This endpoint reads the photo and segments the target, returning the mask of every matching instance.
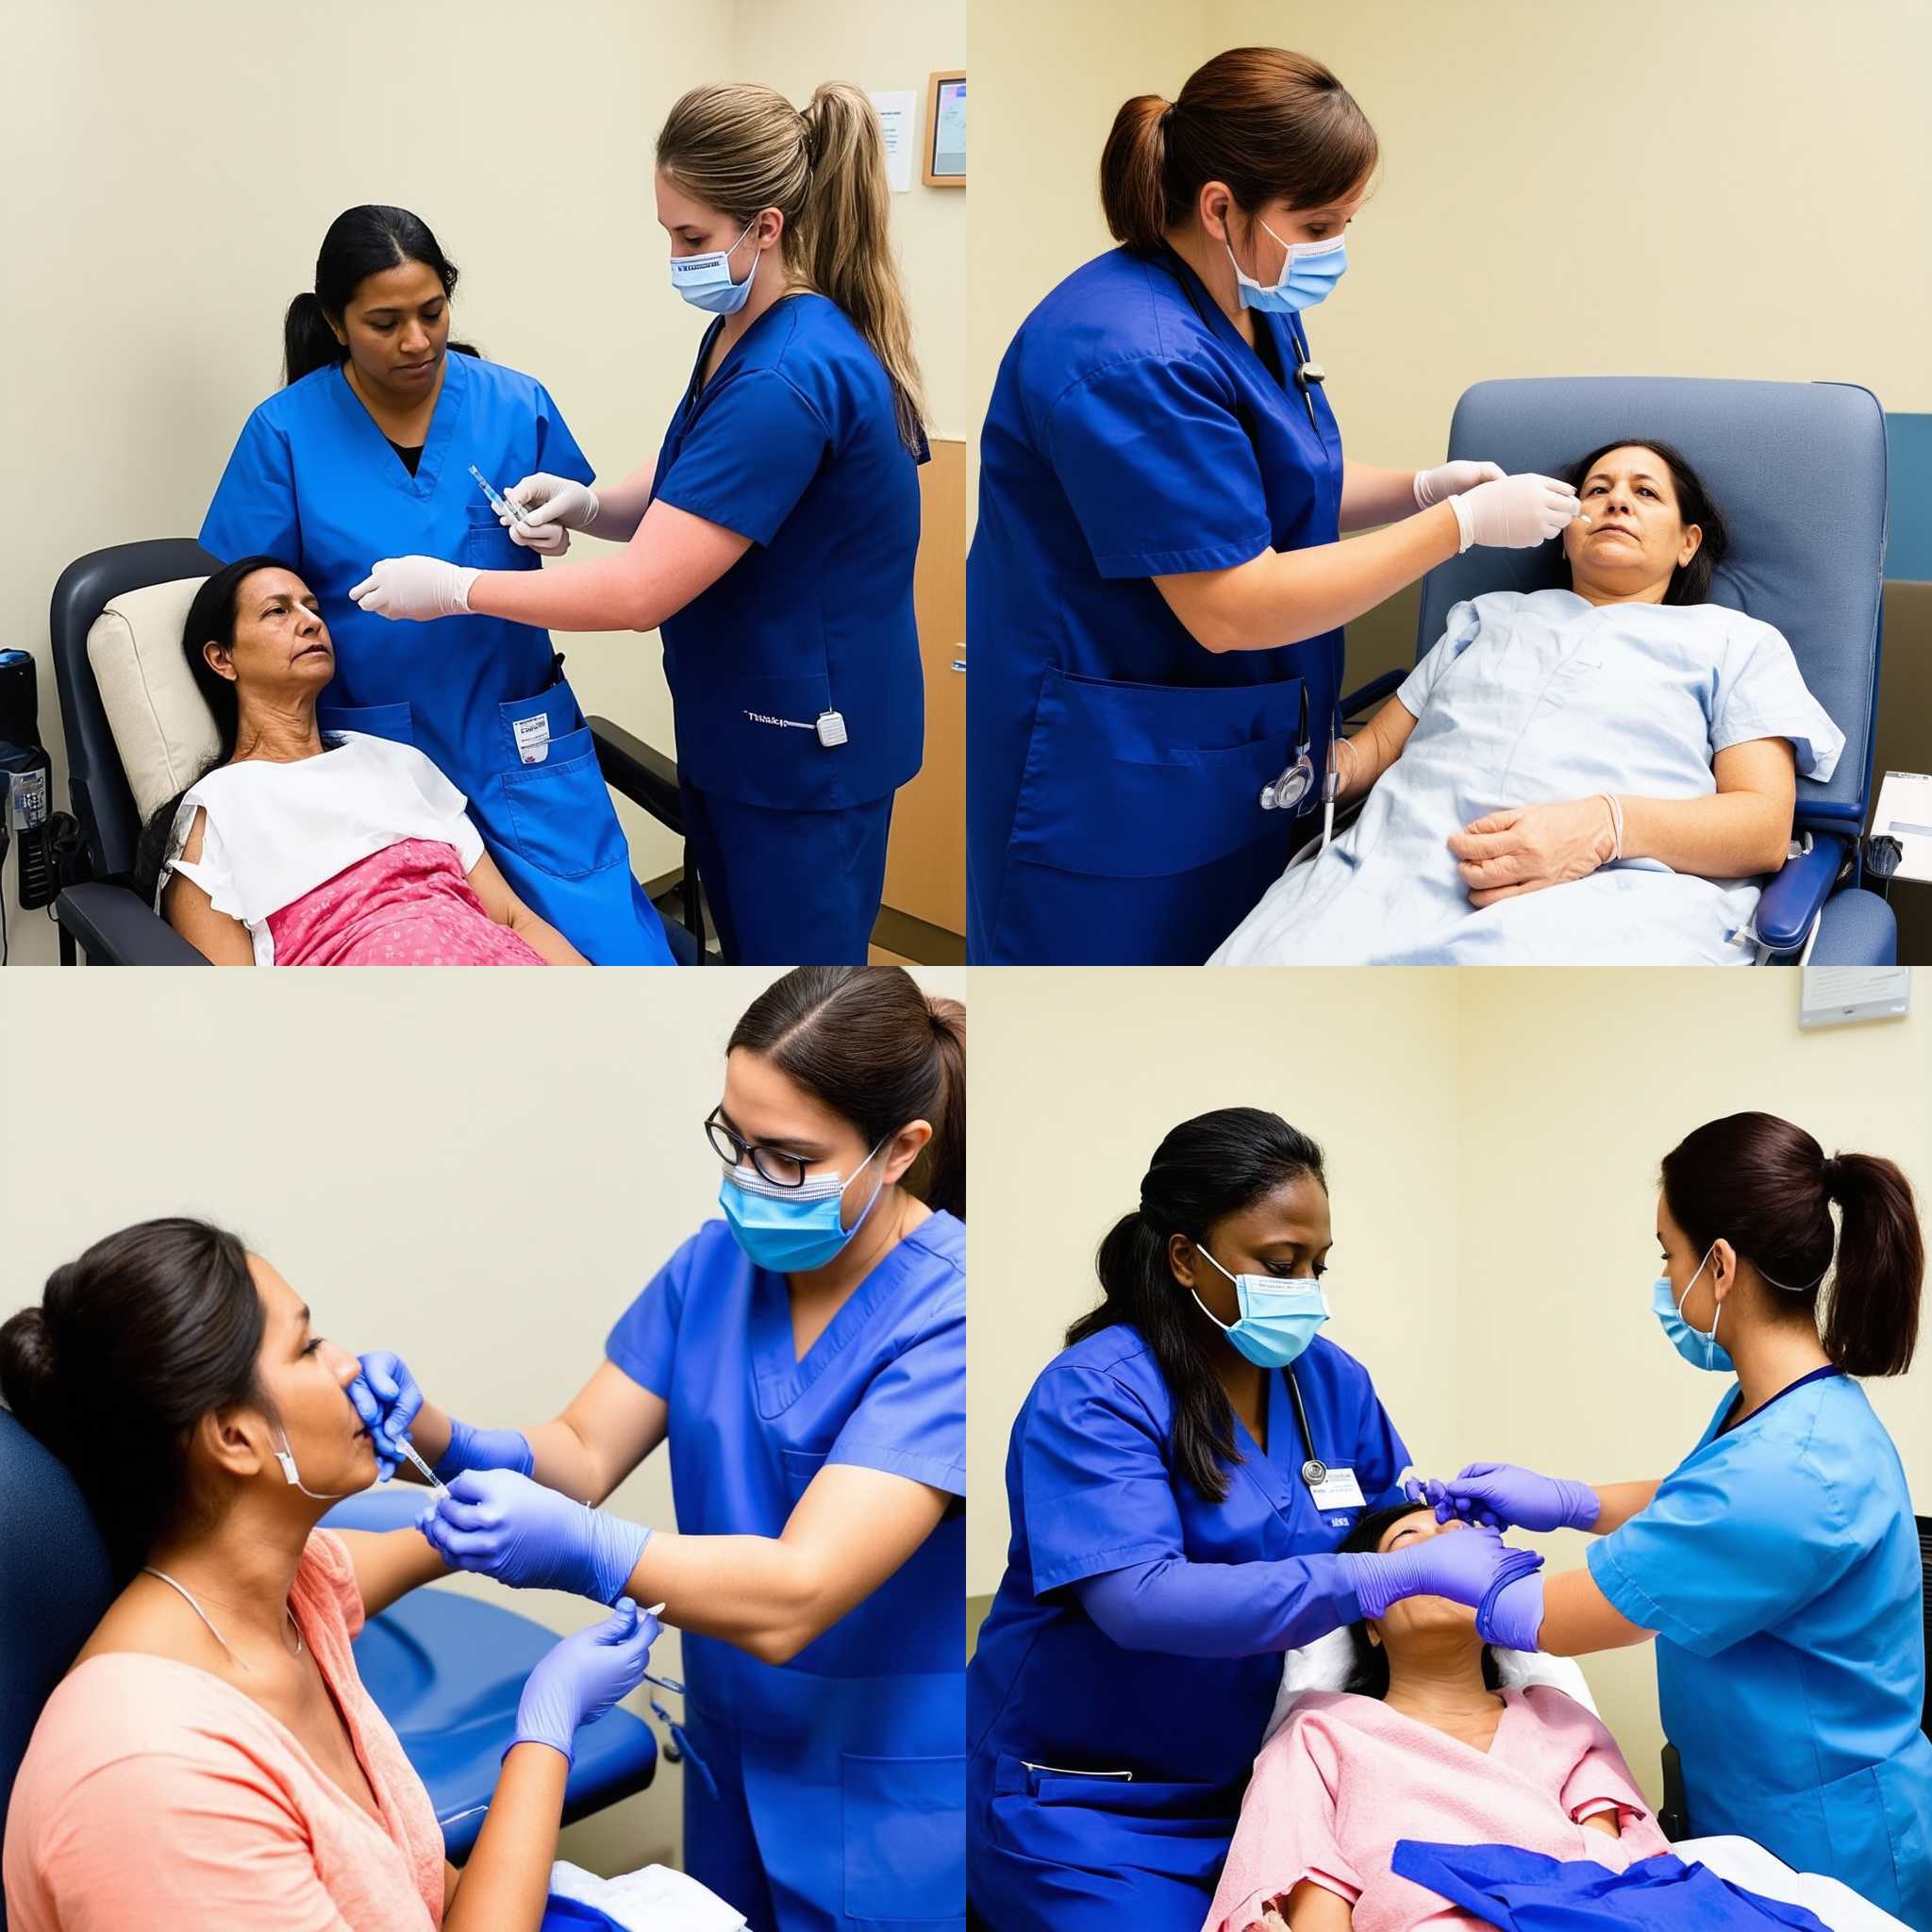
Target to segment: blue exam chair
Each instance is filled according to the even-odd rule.
[[[1866,817],[1875,732],[1888,489],[1884,415],[1874,394],[1855,385],[1676,378],[1580,377],[1481,382],[1463,394],[1452,419],[1448,455],[1554,475],[1612,437],[1656,437],[1676,444],[1699,472],[1730,524],[1731,551],[1713,577],[1711,599],[1775,625],[1789,641],[1808,688],[1845,734],[1846,748],[1828,785],[1799,777],[1793,837],[1807,847],[1766,885],[1756,919],[1759,940],[1772,955],[1841,966],[1896,962],[1895,917],[1883,899],[1860,888],[1860,839]],[[1452,605],[1490,591],[1540,591],[1567,581],[1560,548],[1553,542],[1529,551],[1474,547],[1426,576],[1416,641],[1418,659],[1441,637]],[[1406,674],[1391,672],[1342,701],[1345,717],[1356,718],[1395,691]]]
[[[451,1860],[461,1862],[475,1845],[526,1674],[556,1641],[555,1634],[507,1608],[430,1588],[412,1592],[368,1624],[355,1645],[358,1671],[429,1791]],[[105,1548],[79,1492],[67,1470],[5,1409],[0,1407],[0,1827],[19,1766],[40,1711],[115,1594]],[[655,1774],[658,1745],[648,1724],[620,1707],[577,1734],[575,1761],[567,1785],[564,1820],[573,1822],[649,1786]],[[331,1527],[391,1529],[413,1519],[425,1492],[383,1490],[350,1499],[329,1514]]]

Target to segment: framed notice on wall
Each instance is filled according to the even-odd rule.
[[[964,188],[966,184],[966,72],[935,72],[929,78],[927,103],[924,180],[927,187]]]

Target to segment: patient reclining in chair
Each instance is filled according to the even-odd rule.
[[[334,674],[333,645],[308,586],[277,559],[254,556],[214,573],[196,594],[182,639],[189,668],[216,720],[222,748],[199,779],[155,813],[142,833],[135,880],[163,917],[215,964],[528,965],[586,963],[563,937],[522,903],[489,856],[455,786],[415,747],[356,732],[325,739],[317,724],[317,700]]]
[[[1628,441],[1591,454],[1573,473],[1584,513],[1561,537],[1574,588],[1486,593],[1453,607],[1442,636],[1392,699],[1336,752],[1341,798],[1367,797],[1355,823],[1313,860],[1291,865],[1218,950],[1212,963],[1750,963],[1760,879],[1782,866],[1791,834],[1796,774],[1828,780],[1844,737],[1806,688],[1787,641],[1771,625],[1704,599],[1727,541],[1723,518],[1686,459],[1668,445]]]
[[[1348,1691],[1305,1691],[1259,1754],[1207,1924],[1208,1932],[1457,1932],[1480,1924],[1391,1869],[1398,1840],[1511,1845],[1565,1860],[1595,1859],[1614,1872],[1670,1848],[1611,1736],[1591,1710],[1550,1685],[1500,1690],[1496,1657],[1476,1634],[1474,1610],[1442,1598],[1420,1595],[1392,1604],[1380,1621],[1352,1626],[1356,1664]],[[1466,1533],[1457,1524],[1439,1524],[1430,1507],[1403,1503],[1363,1517],[1341,1547],[1365,1552],[1391,1551],[1423,1536]]]

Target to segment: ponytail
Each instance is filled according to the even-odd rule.
[[[284,387],[291,385],[317,370],[346,360],[347,352],[330,326],[317,295],[311,291],[299,291],[290,303],[284,318]]]
[[[1149,254],[1162,248],[1168,221],[1168,198],[1166,190],[1167,129],[1173,108],[1161,95],[1145,93],[1130,99],[1119,109],[1103,151],[1100,186],[1103,209],[1110,233],[1127,247]]]
[[[910,317],[890,242],[891,197],[882,130],[866,92],[848,83],[829,82],[819,87],[802,114],[771,88],[750,83],[709,85],[691,90],[675,104],[656,141],[656,165],[699,200],[743,225],[768,207],[783,214],[788,229],[782,244],[789,272],[805,286],[833,301],[861,333],[890,378],[899,433],[908,449],[919,455],[924,446],[923,384],[911,345]]]
[[[933,1136],[920,1159],[925,1166],[924,1175],[908,1175],[922,1182],[916,1190],[932,1208],[948,1212],[963,1222],[966,1217],[966,1008],[960,1001],[933,997],[926,1003],[941,1070],[941,1096],[932,1121]]]
[[[1228,1493],[1227,1466],[1238,1461],[1232,1409],[1214,1364],[1218,1340],[1172,1270],[1168,1244],[1175,1233],[1205,1248],[1216,1224],[1295,1180],[1311,1177],[1325,1187],[1324,1157],[1317,1143],[1271,1111],[1235,1107],[1181,1123],[1163,1139],[1141,1185],[1141,1206],[1118,1221],[1100,1244],[1095,1267],[1106,1300],[1069,1327],[1069,1346],[1121,1324],[1132,1324],[1152,1352],[1174,1402],[1172,1436],[1174,1465],[1204,1497],[1218,1503]]]
[[[1855,1153],[1840,1155],[1824,1163],[1824,1186],[1840,1211],[1836,1265],[1823,1320],[1823,1346],[1835,1364],[1853,1375],[1896,1375],[1908,1370],[1915,1351],[1924,1264],[1924,1241],[1909,1183],[1896,1165],[1881,1158]]]

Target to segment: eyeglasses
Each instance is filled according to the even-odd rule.
[[[745,1141],[721,1118],[722,1108],[717,1107],[704,1123],[708,1141],[721,1159],[734,1166],[748,1162],[760,1176],[776,1187],[801,1188],[807,1176],[807,1163],[795,1156]]]

